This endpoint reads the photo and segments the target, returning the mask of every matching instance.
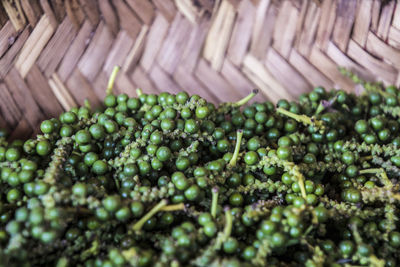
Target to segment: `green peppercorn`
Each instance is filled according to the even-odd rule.
[[[214,222],[209,222],[207,223],[203,226],[204,234],[209,237],[212,237],[216,235],[217,231],[217,227]]]
[[[250,151],[246,153],[244,157],[244,161],[247,163],[245,164],[252,165],[256,164],[259,160],[259,158],[257,153],[253,151]]]
[[[37,154],[41,156],[45,156],[49,154],[51,152],[51,148],[52,148],[50,143],[46,140],[41,140],[43,141],[39,141],[36,146],[36,150]]]
[[[108,170],[108,166],[106,162],[102,160],[96,160],[92,165],[92,170],[95,174],[100,175],[105,174]]]
[[[46,120],[42,122],[40,126],[41,131],[45,134],[49,134],[53,132],[55,129],[54,125],[53,124],[50,120]]]

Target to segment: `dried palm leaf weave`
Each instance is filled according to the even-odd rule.
[[[182,90],[198,94],[216,103],[220,101],[234,101],[248,94],[251,89],[259,88],[261,93],[257,97],[257,101],[271,100],[275,101],[281,98],[292,99],[318,85],[328,88],[342,88],[348,91],[354,90],[355,86],[350,79],[341,75],[337,66],[345,66],[367,80],[379,80],[387,84],[400,84],[400,6],[395,1],[365,0],[287,0],[281,1],[263,0],[54,0],[1,0],[0,17],[0,126],[10,129],[14,138],[25,138],[38,131],[38,122],[77,105],[81,105],[86,98],[95,107],[104,96],[108,78],[114,66],[122,66],[116,80],[115,91],[134,95],[135,89],[141,87],[146,94],[164,91],[175,93]]]

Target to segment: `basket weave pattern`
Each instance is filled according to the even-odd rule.
[[[95,107],[104,96],[108,78],[115,64],[121,66],[116,82],[115,91],[132,94],[137,87],[142,88],[146,93],[187,91],[198,94],[216,103],[220,100],[233,101],[245,96],[254,87],[262,90],[257,100],[286,98],[291,99],[317,85],[354,90],[354,85],[350,79],[342,76],[336,67],[344,65],[367,80],[381,80],[388,84],[399,84],[400,54],[400,8],[393,0],[383,6],[380,0],[325,0],[320,2],[311,0],[287,0],[283,1],[263,0],[91,0],[16,1],[3,0],[0,10],[0,126],[13,130],[13,137],[25,138],[35,132],[40,121],[82,103],[87,98]]]

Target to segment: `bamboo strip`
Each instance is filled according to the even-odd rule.
[[[45,14],[40,20],[34,30],[25,43],[15,64],[16,68],[20,73],[23,78],[25,77],[29,70],[35,62],[36,60],[51,37],[54,31],[53,25],[50,22],[50,20]]]
[[[61,0],[19,1],[3,0],[4,3],[18,2],[22,5],[6,9],[2,6],[0,12],[0,126],[10,128],[16,138],[20,129],[32,134],[38,131],[36,123],[48,116],[54,116],[89,99],[94,107],[100,105],[100,99],[104,97],[109,75],[116,64],[122,67],[115,80],[114,92],[134,95],[135,88],[140,87],[146,93],[158,93],[165,90],[175,93],[181,90],[207,98],[216,103],[223,101],[236,101],[256,87],[261,92],[252,100],[262,102],[268,99],[275,101],[284,98],[291,100],[315,86],[355,91],[355,84],[339,72],[339,65],[348,68],[367,81],[382,81],[386,84],[400,84],[400,6],[393,1],[383,5],[381,0],[326,0],[322,1],[306,0],[163,0]]]

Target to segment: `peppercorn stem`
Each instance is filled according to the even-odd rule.
[[[369,169],[360,170],[359,172],[361,174],[378,174],[383,170],[380,168],[371,168]]]
[[[131,247],[131,248],[127,250],[123,250],[122,253],[123,257],[128,261],[130,261],[134,260],[138,257],[138,253],[136,249],[133,247]]]
[[[296,114],[284,109],[279,107],[279,108],[276,109],[277,112],[287,116],[296,120],[302,122],[306,124],[312,124],[311,118],[305,115],[300,115]]]
[[[386,173],[383,169],[381,169],[381,173],[382,181],[385,185],[390,186],[392,186],[392,184],[388,177]]]
[[[120,67],[119,66],[115,66],[113,69],[113,70],[109,79],[107,88],[106,93],[107,95],[112,94],[112,92],[114,84],[117,74],[120,69]]]
[[[386,186],[391,186],[393,185],[389,179],[386,173],[383,168],[369,168],[371,169],[367,169],[361,170],[358,172],[361,174],[379,174],[382,179],[381,180],[382,183]]]
[[[147,220],[148,220],[164,207],[166,206],[168,202],[167,201],[166,199],[163,199],[137,222],[133,225],[132,230],[137,231],[141,230],[141,229]]]
[[[306,196],[306,192],[305,188],[303,175],[299,175],[301,176],[298,176],[298,181],[301,192],[302,197],[305,198],[306,198],[307,194]]]
[[[357,226],[355,223],[354,224],[350,224],[350,228],[352,231],[352,232],[354,239],[358,245],[359,244],[362,243],[362,239],[358,231]]]
[[[242,137],[243,135],[243,130],[239,129],[238,131],[237,129],[237,136],[236,140],[235,149],[232,157],[228,165],[231,167],[234,167],[236,164],[238,157],[240,149]]]
[[[321,100],[319,104],[315,113],[315,115],[317,115],[322,112],[327,108],[331,107],[336,101],[338,96],[338,94],[336,94],[336,95],[328,100]]]
[[[315,114],[318,114],[322,112],[325,108],[323,104],[322,105],[322,101],[321,101],[318,106],[316,111]]]
[[[97,239],[93,241],[91,247],[85,250],[81,253],[80,258],[81,260],[85,260],[92,255],[94,255],[98,252],[99,246],[100,245],[98,240]]]
[[[226,219],[224,230],[224,236],[225,242],[228,239],[231,234],[232,228],[233,218],[232,213],[231,213],[229,208],[226,208],[225,211],[225,221]]]
[[[175,204],[162,207],[160,210],[161,211],[173,211],[184,210],[185,206],[184,203],[178,203],[180,204]]]
[[[89,100],[87,99],[84,100],[84,105],[87,109],[91,110],[91,105]]]
[[[246,104],[247,103],[254,97],[258,94],[259,90],[258,89],[254,89],[251,93],[242,99],[238,101],[233,104],[234,107],[239,107]]]
[[[291,162],[286,162],[284,166],[284,169],[293,175],[297,180],[300,188],[301,194],[303,198],[306,198],[306,193],[303,174],[299,171],[299,168],[295,163]]]
[[[120,183],[118,179],[114,177],[114,179],[115,185],[118,190],[120,189]]]
[[[358,76],[350,70],[340,66],[339,70],[343,75],[349,77],[354,83],[363,85],[365,92],[376,92],[380,94],[385,98],[390,96],[391,94],[383,90],[383,86],[382,83],[378,82],[373,83],[367,82]]]
[[[355,224],[351,224],[350,227],[351,228],[354,239],[358,245],[362,243],[363,243],[362,237],[361,236],[357,228],[357,225]],[[382,266],[382,267],[384,266],[384,262],[383,261],[378,259],[374,254],[373,254],[369,256],[369,261],[370,259],[371,266],[377,266],[375,267]]]
[[[306,230],[304,233],[304,236],[306,236],[314,229],[313,225],[310,225]]]
[[[365,156],[360,158],[360,162],[368,161],[369,160],[373,159],[373,156],[371,155],[367,156]]]
[[[219,190],[218,187],[214,187],[213,189],[212,187],[212,197],[211,214],[214,219],[216,216],[217,210],[218,198],[218,194]]]
[[[68,264],[69,260],[65,257],[60,258],[57,262],[56,267],[68,267]]]
[[[385,265],[385,261],[383,259],[379,259],[373,254],[369,256],[369,261],[370,259],[371,266],[376,267],[384,267]]]
[[[306,115],[302,115],[296,114],[282,108],[277,108],[276,110],[277,112],[287,116],[299,122],[302,122],[303,124],[312,125],[316,126],[317,128],[324,129],[324,125],[322,121],[318,120],[313,117],[310,117]]]
[[[137,88],[136,91],[136,93],[138,97],[142,95],[143,95],[143,91],[139,88]]]

